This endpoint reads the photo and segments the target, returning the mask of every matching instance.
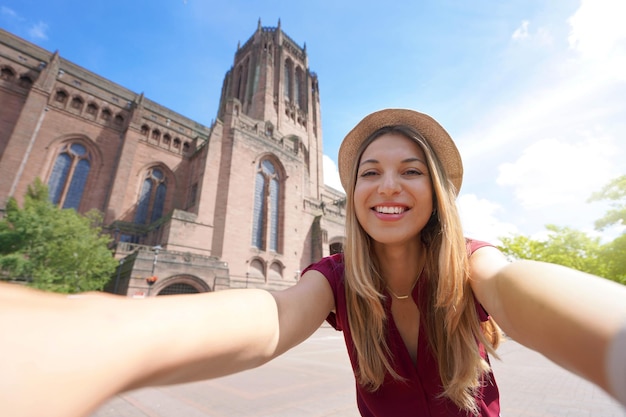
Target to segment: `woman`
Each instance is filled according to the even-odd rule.
[[[335,326],[343,330],[357,380],[357,400],[362,416],[416,414],[445,416],[475,414],[499,416],[498,391],[487,361],[486,351],[494,352],[499,340],[499,329],[476,302],[470,284],[479,285],[484,276],[476,272],[471,280],[467,253],[488,245],[465,241],[454,201],[462,182],[462,164],[458,151],[446,131],[430,117],[410,110],[389,109],[369,115],[347,135],[339,152],[340,175],[347,194],[345,259],[339,255],[312,267],[328,278],[334,293]],[[506,263],[502,255],[493,249],[482,256],[496,268]]]
[[[454,201],[462,182],[462,163],[455,146],[446,131],[429,116],[409,110],[389,109],[368,115],[346,136],[339,153],[340,178],[347,192],[346,255],[333,255],[307,268],[298,284],[284,291],[234,290],[207,294],[164,297],[136,301],[118,297],[87,294],[71,299],[7,285],[0,287],[0,415],[86,416],[111,395],[130,389],[216,377],[259,366],[309,337],[325,319],[344,333],[357,384],[357,405],[364,416],[430,415],[435,416],[465,415],[498,416],[498,391],[489,365],[487,352],[494,353],[500,337],[497,323],[508,335],[597,384],[626,404],[626,326],[626,287],[559,266],[527,261],[509,264],[494,246],[464,239]]]

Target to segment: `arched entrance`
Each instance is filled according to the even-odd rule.
[[[210,284],[195,276],[185,275],[180,275],[166,278],[157,289],[156,287],[153,293],[157,296],[188,294],[194,294],[208,292],[212,291]]]
[[[186,283],[174,283],[167,286],[162,289],[157,295],[158,296],[170,295],[185,294],[196,294],[201,292],[193,286]]]

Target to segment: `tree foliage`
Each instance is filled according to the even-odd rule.
[[[603,259],[606,263],[607,277],[621,283],[626,285],[626,234],[624,234],[603,246]]]
[[[22,209],[13,198],[7,202],[5,219],[0,220],[0,278],[13,280],[24,281],[30,286],[43,290],[67,293],[101,290],[113,274],[117,264],[107,246],[110,239],[100,234],[101,215],[96,211],[92,211],[83,216],[71,209],[60,209],[49,201],[47,188],[39,179],[28,189]]]
[[[612,201],[610,210],[600,219],[595,222],[595,227],[600,230],[611,225],[618,224],[626,225],[626,175],[614,179],[610,182],[598,192],[592,194],[589,201],[599,201],[608,200]]]
[[[547,225],[548,239],[535,239],[522,235],[501,238],[502,244],[500,248],[505,254],[514,259],[527,259],[548,262],[562,265],[603,277],[626,284],[626,233],[607,243],[602,243],[599,238],[593,238],[582,232],[570,228]],[[600,230],[612,225],[619,224],[626,225],[626,175],[614,179],[601,190],[591,196],[590,201],[608,200],[612,201],[610,210],[600,219],[596,221],[595,226]]]
[[[507,255],[516,259],[529,259],[557,264],[600,276],[607,276],[608,271],[605,265],[603,246],[598,238],[593,238],[582,232],[566,227],[560,227],[553,225],[547,225],[548,237],[544,240],[534,240],[526,236],[520,235],[501,239],[502,245],[501,250]]]

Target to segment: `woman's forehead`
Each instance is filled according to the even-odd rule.
[[[376,155],[386,155],[401,158],[412,156],[417,156],[424,160],[424,152],[417,142],[400,133],[392,132],[390,133],[386,133],[376,138],[365,148],[361,157],[362,160],[372,158],[376,158]]]

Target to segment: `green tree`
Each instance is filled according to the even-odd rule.
[[[101,216],[96,210],[82,215],[71,209],[60,209],[49,201],[47,188],[38,178],[35,183],[29,187],[21,209],[14,198],[7,202],[5,219],[0,220],[0,279],[25,281],[29,286],[43,290],[67,293],[101,290],[113,274],[117,264],[107,246],[111,239],[101,235]]]
[[[626,285],[626,233],[603,245],[599,238],[592,238],[582,232],[568,228],[548,225],[548,238],[544,240],[535,240],[523,235],[501,238],[502,244],[500,248],[505,254],[514,259],[529,259],[559,264],[604,277]],[[595,193],[590,197],[589,201],[598,201],[607,200],[611,201],[611,207],[604,216],[595,223],[596,229],[601,230],[616,224],[626,225],[626,174],[611,181],[601,190]]]
[[[611,181],[600,191],[592,194],[590,201],[611,201],[610,205],[611,207],[604,216],[595,222],[596,229],[601,230],[614,225],[626,225],[626,174]],[[622,234],[611,242],[607,243],[603,249],[603,256],[609,276],[616,281],[626,284],[626,234]]]
[[[599,238],[593,238],[582,232],[566,227],[561,227],[547,224],[548,236],[545,240],[535,240],[523,235],[501,238],[502,244],[500,248],[505,255],[515,259],[527,259],[558,264],[596,275],[607,277],[608,271],[604,260],[605,252]]]
[[[601,230],[609,226],[617,224],[626,225],[626,174],[611,181],[606,185],[599,192],[593,193],[589,200],[590,202],[611,200],[611,209],[600,219],[595,222],[596,229]]]
[[[604,246],[602,252],[602,259],[604,260],[608,278],[626,285],[626,234],[623,234]]]

